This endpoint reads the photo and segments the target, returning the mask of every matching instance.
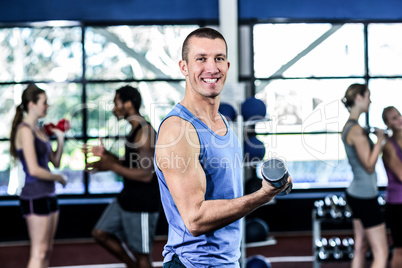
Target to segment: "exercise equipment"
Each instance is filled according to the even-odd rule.
[[[263,101],[260,100],[254,97],[250,97],[243,101],[243,102],[241,106],[241,113],[245,121],[252,119],[258,120],[264,118],[266,115],[266,106]]]
[[[376,127],[370,127],[366,126],[365,128],[364,126],[364,129],[367,135],[368,134],[372,134],[370,133],[377,134],[378,130],[381,130],[385,133],[383,134],[389,137],[392,136],[392,130],[390,129],[380,129]]]
[[[286,184],[288,179],[289,175],[287,168],[284,162],[281,160],[277,158],[271,158],[263,163],[261,169],[262,176],[263,178],[274,186],[278,188],[279,188]],[[290,184],[285,190],[278,194],[279,195],[285,195],[289,194],[292,189],[292,184]]]
[[[260,161],[264,158],[266,151],[265,144],[261,141],[255,136],[247,136],[249,137],[245,137],[244,144],[244,154],[246,162],[256,161]]]
[[[316,214],[318,218],[322,218],[326,216],[326,211],[324,209],[324,201],[322,200],[317,200],[314,202],[314,206],[316,209]]]
[[[326,238],[321,238],[323,239],[317,239],[315,242],[316,252],[318,260],[322,261],[326,261],[329,260],[329,252],[326,247],[328,246],[328,243]]]
[[[337,261],[339,261],[343,259],[344,254],[342,250],[341,249],[341,241],[339,237],[333,237],[329,239],[328,242],[331,248],[332,254],[332,258]]]
[[[55,133],[51,130],[55,128],[56,128],[64,132],[65,132],[71,129],[71,127],[70,122],[66,119],[61,119],[56,125],[52,123],[49,123],[44,125],[44,129],[45,133],[49,136],[53,135]]]
[[[343,238],[342,241],[343,248],[344,254],[344,260],[352,260],[354,256],[354,242],[353,238]]]
[[[255,255],[250,257],[249,257],[246,262],[246,268],[271,268],[271,265],[269,261],[264,256],[260,255]]]
[[[221,114],[225,116],[227,120],[231,121],[235,121],[237,116],[237,113],[234,107],[228,103],[221,102],[218,110]]]
[[[269,227],[265,221],[259,218],[252,218],[246,220],[246,242],[249,243],[265,241],[267,238],[269,234]]]
[[[347,204],[346,200],[343,196],[330,194],[324,197],[323,199],[317,200],[314,203],[315,210],[316,212],[317,218],[322,219],[329,219],[339,221],[350,220],[352,216],[352,212],[349,205]]]

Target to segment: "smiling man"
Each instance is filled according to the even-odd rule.
[[[218,111],[220,98],[228,72],[230,64],[227,59],[227,46],[224,37],[216,30],[209,28],[199,28],[188,35],[183,44],[182,59],[179,63],[179,67],[186,80],[185,98],[176,105],[163,121],[159,129],[155,152],[155,168],[157,172],[162,201],[169,227],[168,240],[163,252],[165,267],[239,267],[241,232],[240,219],[258,207],[269,201],[285,188],[276,189],[264,181],[261,189],[249,195],[243,196],[241,176],[242,168],[241,162],[242,158],[240,143],[225,119]]]

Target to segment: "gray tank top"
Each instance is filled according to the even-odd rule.
[[[350,120],[347,122],[351,122],[346,128],[342,135],[342,141],[343,141],[349,164],[350,164],[353,174],[353,179],[351,183],[347,189],[346,188],[347,193],[354,197],[361,198],[373,198],[378,195],[377,178],[376,172],[369,173],[365,170],[360,161],[358,157],[357,152],[354,146],[349,145],[346,140],[346,137],[352,127],[359,123],[355,120]],[[373,142],[367,137],[371,146]]]

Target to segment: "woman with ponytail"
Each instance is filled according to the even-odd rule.
[[[25,175],[25,183],[20,194],[20,206],[23,216],[26,220],[31,244],[30,255],[27,268],[43,268],[48,266],[53,245],[53,241],[58,221],[59,211],[57,197],[55,191],[55,182],[61,183],[65,187],[66,181],[62,175],[52,174],[49,169],[48,165],[50,161],[55,167],[59,167],[64,143],[64,133],[56,128],[52,129],[57,138],[57,148],[53,152],[49,138],[45,133],[38,125],[38,119],[45,117],[48,109],[47,98],[45,91],[32,84],[25,89],[22,95],[22,100],[21,104],[17,106],[15,116],[12,125],[10,137],[10,152],[15,161],[17,159],[21,162]]]
[[[385,219],[378,202],[378,195],[377,176],[375,170],[375,166],[379,156],[382,151],[382,144],[385,138],[383,130],[379,130],[375,133],[377,136],[377,143],[373,144],[366,131],[359,125],[358,120],[362,113],[367,113],[371,102],[369,88],[364,84],[352,84],[348,88],[342,101],[351,114],[342,131],[342,138],[349,163],[352,169],[353,175],[353,180],[346,190],[346,200],[352,211],[353,215],[354,243],[354,257],[352,261],[351,268],[365,267],[366,253],[370,248],[374,257],[371,267],[384,268],[387,266],[388,253],[388,243],[386,233]]]

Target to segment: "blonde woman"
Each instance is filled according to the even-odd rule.
[[[349,118],[344,127],[342,133],[342,139],[353,174],[353,180],[346,190],[346,198],[348,203],[352,210],[355,246],[355,252],[351,267],[354,268],[365,267],[366,253],[370,248],[374,258],[371,267],[381,268],[385,268],[387,264],[388,250],[385,221],[377,200],[378,196],[377,177],[375,170],[375,166],[382,149],[382,144],[385,137],[383,131],[379,130],[376,133],[378,139],[375,145],[368,136],[365,130],[359,125],[358,120],[362,113],[367,113],[371,102],[370,97],[370,91],[366,84],[352,84],[348,88],[342,101],[350,113]]]
[[[392,134],[385,145],[383,152],[383,161],[388,179],[388,183],[386,191],[386,208],[385,212],[386,220],[390,230],[392,240],[393,250],[391,264],[391,268],[395,268],[402,267],[402,117],[400,112],[393,106],[384,108],[382,116],[384,122],[391,131],[392,129]]]

